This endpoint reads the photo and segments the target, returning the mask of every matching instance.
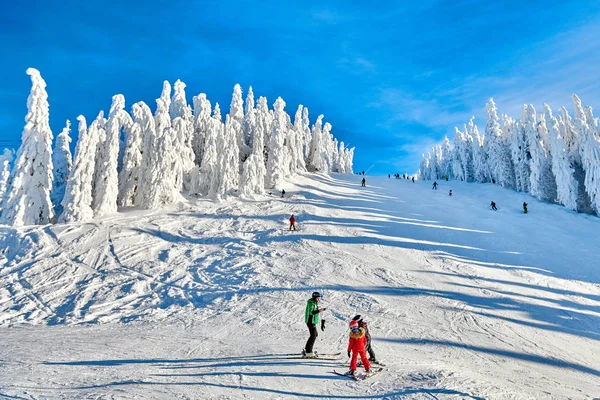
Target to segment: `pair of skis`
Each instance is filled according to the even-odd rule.
[[[285,354],[286,359],[293,359],[314,360],[337,361],[341,361],[341,352],[337,352],[339,353],[328,353],[318,354],[317,357],[306,357],[301,355],[303,354],[293,353]]]
[[[355,372],[354,374],[348,373],[350,372],[343,373],[338,371],[334,369],[333,372],[338,375],[350,378],[355,380],[356,381],[362,381],[371,377],[384,370],[384,368],[382,367],[372,367],[370,371],[369,372],[359,373]]]

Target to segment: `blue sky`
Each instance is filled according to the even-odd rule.
[[[202,92],[228,110],[233,84],[252,85],[256,95],[266,95],[271,106],[277,96],[283,97],[292,116],[298,104],[308,106],[312,123],[321,112],[332,125],[334,136],[356,147],[355,170],[369,169],[378,174],[416,171],[421,153],[448,134],[452,140],[455,125],[462,126],[472,114],[483,129],[485,101],[493,96],[501,111],[518,118],[520,105],[525,102],[540,108],[545,101],[552,107],[571,106],[570,94],[577,93],[585,104],[600,107],[600,1],[485,1],[465,0],[291,2],[229,1],[73,1],[0,1],[0,142],[19,143],[30,85],[26,67],[38,68],[48,85],[52,128],[56,136],[67,118],[74,122],[79,113],[93,119],[99,110],[109,108],[112,94],[124,93],[128,106],[141,99],[154,108],[165,78],[172,82],[179,78],[187,84],[188,99]]]

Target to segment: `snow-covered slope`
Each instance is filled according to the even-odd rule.
[[[366,188],[360,188],[360,178],[353,175],[328,177],[306,175],[287,187],[285,200],[274,194],[258,201],[233,199],[219,203],[197,200],[158,212],[132,210],[93,223],[24,228],[0,227],[0,397],[17,398],[413,398],[418,399],[471,398],[600,398],[600,267],[598,243],[600,219],[572,212],[493,185],[442,182],[438,191],[431,190],[431,183],[368,177]],[[304,305],[313,290],[324,291],[326,330],[318,333],[317,352],[346,351],[348,320],[358,312],[370,323],[376,353],[389,369],[361,383],[331,374],[333,368],[343,369],[339,362],[285,359],[281,354],[301,351],[308,336],[303,320]],[[301,230],[288,232],[287,218],[294,213]],[[520,212],[523,200],[529,203],[529,215]],[[488,208],[491,199],[500,207],[495,213]]]

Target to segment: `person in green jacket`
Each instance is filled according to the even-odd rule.
[[[318,304],[321,298],[321,294],[318,292],[313,292],[311,299],[308,300],[305,312],[305,322],[309,330],[310,336],[302,352],[303,357],[312,358],[317,358],[316,352],[313,352],[313,347],[318,335],[317,328],[319,321],[319,314],[325,310],[325,308],[319,308]],[[323,319],[321,325],[321,330],[324,331],[325,327],[325,322]]]

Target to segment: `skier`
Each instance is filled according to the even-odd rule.
[[[294,231],[296,231],[296,227],[295,224],[296,220],[293,213],[289,219],[290,223],[290,232],[293,228]]]
[[[491,201],[491,209],[495,211],[497,210],[497,209],[496,205],[494,201]]]
[[[318,305],[322,295],[318,292],[313,292],[311,299],[308,300],[305,312],[305,322],[309,330],[310,336],[302,352],[302,356],[308,358],[317,358],[316,352],[313,352],[313,347],[317,337],[318,337],[318,332],[316,326],[319,321],[319,314],[327,309],[325,308],[319,308]],[[321,325],[321,330],[324,331],[326,321],[322,320]]]
[[[388,179],[390,179],[390,174],[388,174]]]
[[[452,196],[452,191],[450,188],[449,192],[449,196]]]
[[[416,182],[415,181],[414,175],[412,178],[412,183]]]
[[[527,208],[528,205],[525,201],[523,204],[523,208],[524,214],[527,214],[528,213],[528,209]]]
[[[283,189],[282,188],[281,197],[282,198],[284,198],[285,194],[285,190]]]
[[[349,324],[351,331],[349,335],[349,342],[347,351],[348,353],[348,357],[351,357],[350,369],[347,374],[350,375],[354,375],[357,367],[357,359],[360,354],[366,374],[370,372],[371,365],[366,355],[365,347],[367,342],[365,330],[364,328],[360,328],[358,322],[352,319]]]
[[[436,182],[438,181],[434,181],[433,185],[432,190],[434,189],[437,190],[438,183]]]
[[[365,348],[369,355],[369,356],[368,360],[373,363],[378,363],[375,353],[372,347],[372,345],[371,336],[366,322],[362,319],[361,315],[356,315],[353,319],[353,321],[357,321],[358,323],[359,328],[363,328],[365,331],[366,342],[366,346]]]
[[[361,182],[361,186],[364,187],[366,186],[366,181],[364,177],[363,177]]]

